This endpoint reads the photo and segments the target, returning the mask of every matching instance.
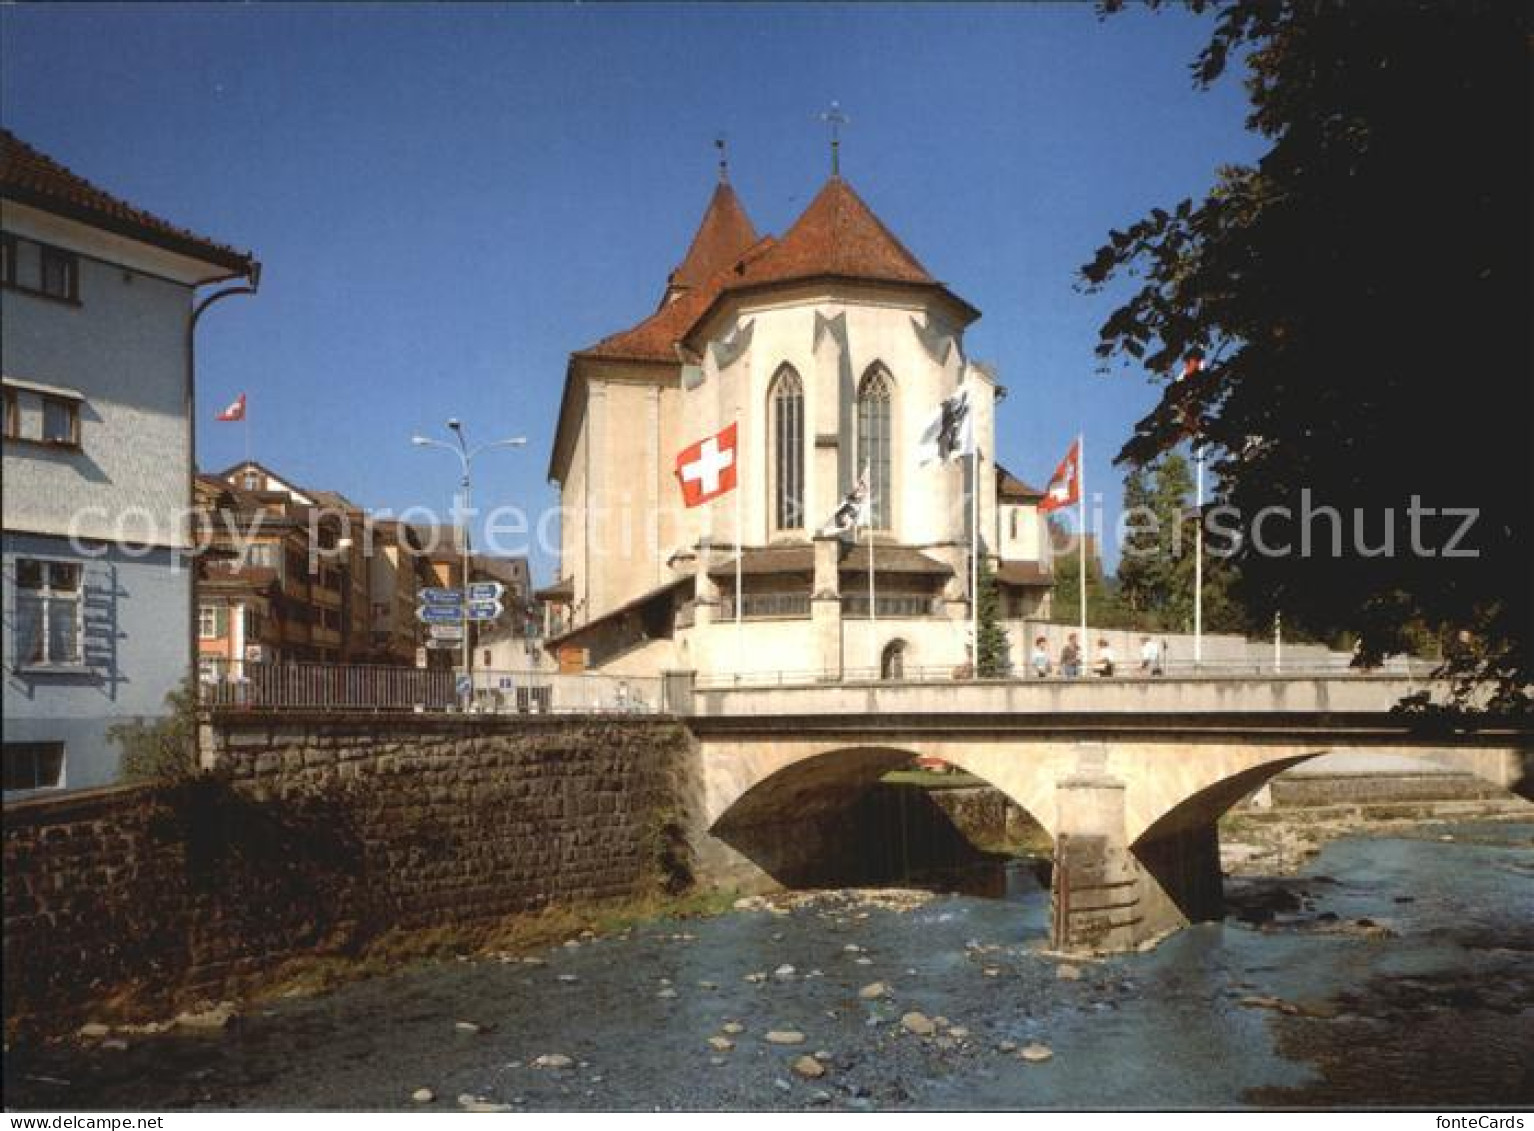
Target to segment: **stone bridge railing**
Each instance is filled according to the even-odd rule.
[[[1213,676],[1139,677],[1103,679],[915,682],[722,688],[694,686],[688,673],[669,674],[667,700],[675,712],[696,719],[815,717],[829,722],[887,716],[1095,716],[1112,715],[1193,717],[1312,716],[1388,716],[1405,698],[1426,691],[1436,697],[1447,691],[1446,685],[1410,676],[1354,674],[1247,677]]]

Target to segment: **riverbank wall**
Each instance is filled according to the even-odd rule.
[[[294,958],[363,956],[379,941],[403,932],[469,935],[509,916],[624,899],[688,883],[696,775],[690,738],[674,721],[638,716],[462,719],[244,717],[212,728],[213,775],[185,783],[111,788],[11,803],[4,808],[4,994],[7,1025],[61,1027],[86,1009],[116,1000],[125,1012],[153,1012],[242,993]]]

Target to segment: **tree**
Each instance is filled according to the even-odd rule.
[[[996,677],[1008,675],[1011,669],[1009,640],[1000,618],[1000,603],[995,573],[986,555],[981,555],[978,564],[978,638],[976,674],[981,677]]]
[[[1126,474],[1123,498],[1124,525],[1117,576],[1120,598],[1137,627],[1160,627],[1156,615],[1163,565],[1160,555],[1161,545],[1159,519],[1152,504],[1153,499],[1144,468],[1133,465]]]
[[[1080,556],[1075,533],[1052,520],[1049,524],[1050,543],[1054,550],[1053,562],[1054,584],[1052,593],[1050,618],[1053,623],[1078,624],[1080,620]],[[1089,622],[1092,627],[1130,627],[1128,614],[1119,598],[1117,590],[1104,575],[1099,557],[1092,553],[1087,560],[1087,595]]]
[[[173,783],[186,781],[199,776],[198,735],[199,721],[197,692],[194,682],[188,680],[165,696],[167,714],[151,722],[141,719],[115,724],[108,728],[107,737],[122,749],[121,777],[128,782],[150,782]]]
[[[1210,41],[1191,65],[1195,86],[1208,88],[1238,59],[1248,68],[1249,126],[1271,144],[1255,165],[1223,167],[1204,200],[1185,199],[1113,232],[1081,272],[1088,291],[1128,278],[1134,288],[1100,328],[1099,356],[1144,368],[1166,388],[1118,458],[1145,465],[1192,433],[1216,452],[1217,502],[1232,507],[1240,531],[1238,595],[1259,624],[1281,611],[1286,625],[1324,637],[1351,630],[1367,663],[1411,645],[1414,625],[1456,640],[1467,630],[1472,644],[1452,650],[1456,675],[1496,680],[1495,708],[1530,709],[1531,517],[1534,513],[1529,351],[1528,7],[1494,0],[1413,0],[1387,5],[1320,0],[1188,0],[1195,13],[1216,10]],[[1202,358],[1202,369],[1176,380],[1189,358]]]

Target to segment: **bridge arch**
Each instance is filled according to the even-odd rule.
[[[1141,773],[1131,801],[1128,833],[1131,844],[1145,844],[1213,824],[1230,808],[1280,773],[1337,750],[1330,747],[1262,746],[1222,746],[1202,750],[1199,757],[1182,760],[1174,773]],[[1372,753],[1387,754],[1437,769],[1447,769],[1467,773],[1528,801],[1530,792],[1530,754],[1503,747],[1466,748],[1394,747],[1373,749]]]
[[[826,859],[856,855],[859,839],[871,833],[850,820],[860,802],[885,775],[920,758],[937,757],[995,788],[1049,830],[1053,815],[1040,809],[1044,794],[1013,790],[993,779],[998,767],[966,751],[935,751],[930,744],[844,745],[774,743],[771,750],[713,751],[709,779],[715,785],[725,782],[708,803],[710,834],[740,854],[777,882],[790,886],[817,882]],[[935,803],[929,813],[914,814],[916,821],[945,820]]]

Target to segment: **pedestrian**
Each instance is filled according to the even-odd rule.
[[[1161,645],[1149,636],[1143,636],[1140,655],[1141,662],[1140,667],[1141,673],[1158,676],[1162,674]]]
[[[1050,674],[1051,664],[1047,638],[1042,635],[1036,638],[1031,656],[1031,665],[1037,678],[1046,678]]]
[[[1076,634],[1070,633],[1061,652],[1060,659],[1061,674],[1067,678],[1075,678],[1081,675],[1082,657],[1081,648],[1077,640]]]
[[[1105,638],[1099,640],[1097,656],[1093,666],[1095,674],[1101,677],[1112,677],[1115,670],[1115,657],[1109,641]]]

